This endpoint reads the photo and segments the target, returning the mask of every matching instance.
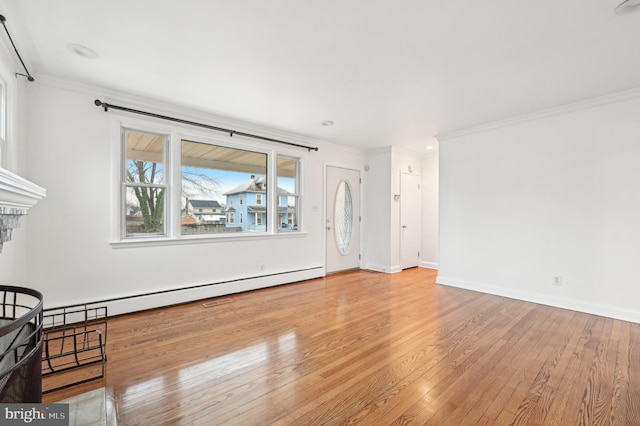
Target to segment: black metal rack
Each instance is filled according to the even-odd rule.
[[[54,375],[58,376],[55,380],[47,381],[48,386],[42,393],[47,393],[103,378],[105,373],[107,330],[107,307],[80,304],[57,308],[45,309],[43,317],[44,337],[42,360],[42,377]],[[79,369],[84,369],[83,373],[63,374]]]
[[[41,384],[41,349],[43,341],[42,330],[43,298],[42,294],[34,290],[20,287],[8,286],[0,286],[0,403],[38,403],[42,401]]]

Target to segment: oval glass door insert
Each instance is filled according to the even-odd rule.
[[[336,242],[339,252],[343,255],[347,254],[351,246],[351,239],[353,227],[353,209],[351,191],[348,183],[344,180],[340,182],[337,188],[334,204],[334,230]]]

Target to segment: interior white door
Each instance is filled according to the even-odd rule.
[[[400,223],[401,227],[400,232],[400,261],[402,269],[414,267],[419,265],[419,256],[421,237],[421,219],[420,221],[421,210],[420,176],[401,172],[400,199]]]
[[[326,166],[326,272],[330,273],[344,270],[360,268],[360,250],[359,246],[360,238],[360,171],[331,166]]]

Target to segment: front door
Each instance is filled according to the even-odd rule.
[[[356,170],[327,166],[326,173],[326,272],[330,273],[345,270],[359,268],[360,264],[359,236],[360,228],[360,212],[359,208],[360,198],[360,172]]]

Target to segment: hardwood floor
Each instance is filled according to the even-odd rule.
[[[113,318],[109,320],[107,373],[102,381],[46,395],[45,402],[51,402],[104,385],[114,403],[119,425],[236,425],[318,425],[341,424],[382,425],[424,424],[443,425],[497,425],[520,424],[555,425],[640,425],[640,324],[631,323],[433,284],[436,270],[413,269],[392,275],[359,271],[221,298],[209,308],[202,305],[214,299]]]

